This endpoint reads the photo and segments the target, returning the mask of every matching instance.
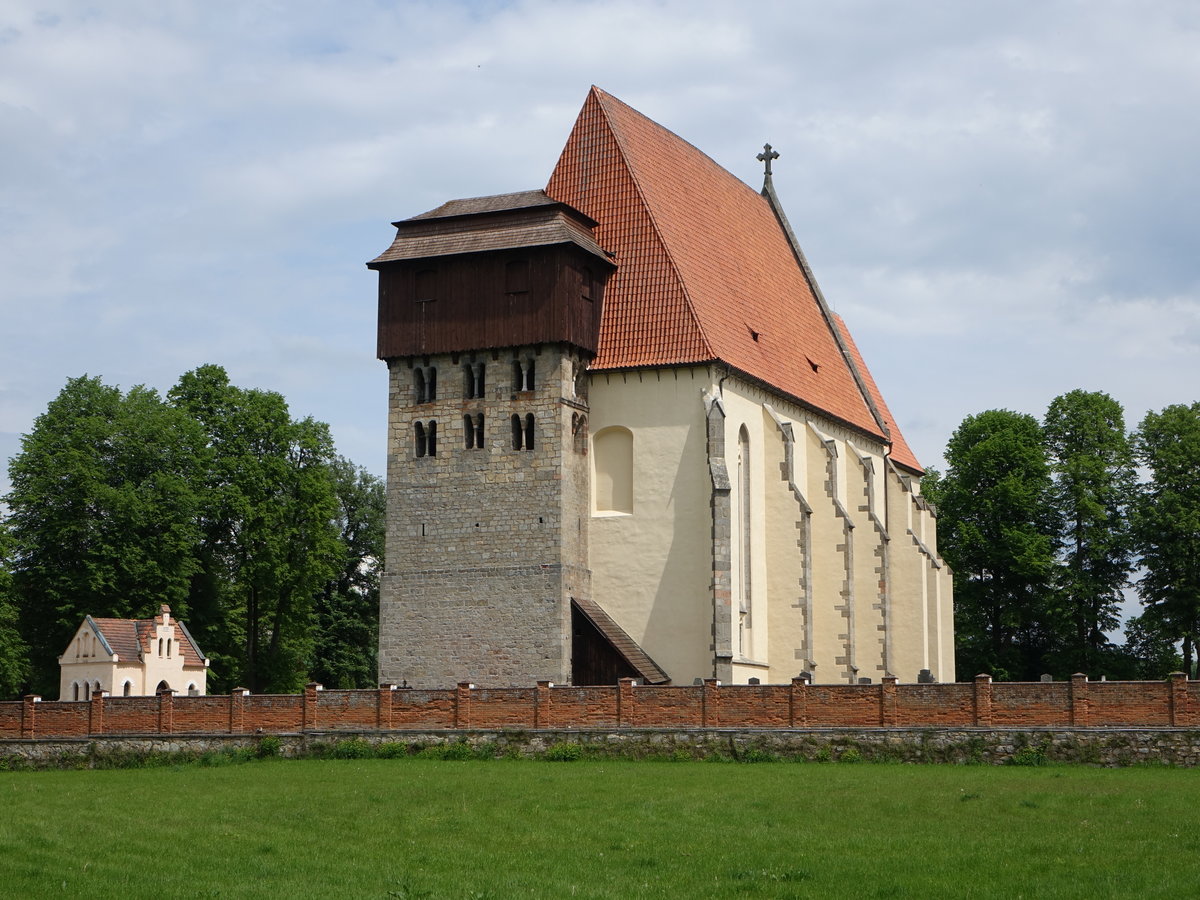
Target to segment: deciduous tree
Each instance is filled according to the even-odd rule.
[[[1137,457],[1151,475],[1138,497],[1134,522],[1136,542],[1145,573],[1137,584],[1142,601],[1154,615],[1164,635],[1182,644],[1184,663],[1190,674],[1200,632],[1200,402],[1189,405],[1172,405],[1157,413],[1151,411],[1143,420],[1136,438]]]
[[[164,601],[185,617],[199,534],[196,524],[198,463],[204,437],[194,422],[162,401],[155,391],[137,386],[125,394],[93,377],[72,378],[36,422],[9,468],[12,489],[7,498],[14,546],[12,574],[22,633],[30,649],[34,689],[49,696],[56,696],[58,680],[56,659],[84,616],[151,616]]]
[[[1036,678],[1053,641],[1045,626],[1047,607],[1051,601],[1057,528],[1051,500],[1051,480],[1040,424],[1031,416],[1004,410],[992,410],[965,418],[947,445],[947,473],[932,484],[930,497],[939,507],[939,549],[955,572],[955,619],[958,669],[965,673],[989,672],[998,678]]]
[[[1132,565],[1132,541],[1128,513],[1136,488],[1131,442],[1125,429],[1122,405],[1105,393],[1075,390],[1056,398],[1049,406],[1044,423],[1045,442],[1054,480],[1051,497],[1060,527],[1061,563],[1055,574],[1059,625],[1062,631],[1056,656],[1059,670],[1097,674],[1103,660],[1110,660],[1116,649],[1104,634],[1120,625],[1119,607]]]

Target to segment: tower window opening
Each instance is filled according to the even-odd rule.
[[[535,368],[533,359],[528,358],[524,360],[514,359],[513,364],[513,388],[514,392],[531,391],[535,389]]]
[[[534,450],[534,440],[535,420],[533,414],[531,413],[526,415],[524,424],[525,450]]]
[[[426,456],[428,447],[427,438],[424,424],[420,422],[414,423],[415,452],[416,458],[422,458]]]
[[[464,399],[481,399],[484,395],[484,363],[475,364],[468,363],[463,366]]]
[[[484,438],[484,413],[477,413],[475,417],[475,429],[474,427],[476,449],[483,449],[485,445]]]
[[[437,424],[435,420],[431,420],[427,423],[426,430],[426,448],[428,457],[437,457]]]
[[[512,450],[523,450],[523,431],[521,419],[519,415],[513,414],[511,418],[512,444]]]
[[[432,402],[436,400],[437,372],[436,367],[416,367],[413,374],[414,402],[419,403]]]

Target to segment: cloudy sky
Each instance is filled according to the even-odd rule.
[[[7,0],[0,9],[0,458],[6,459],[68,378],[87,373],[124,388],[143,383],[166,391],[183,372],[210,361],[225,366],[237,384],[281,391],[295,412],[329,422],[341,452],[381,476],[384,472],[385,368],[374,359],[375,276],[362,265],[390,244],[391,222],[456,198],[544,186],[590,85],[597,84],[687,139],[756,188],[762,181],[755,155],[768,140],[780,151],[775,184],[826,295],[847,321],[919,459],[937,465],[949,435],[965,415],[999,406],[1041,415],[1052,397],[1076,387],[1107,391],[1123,403],[1131,426],[1149,409],[1200,399],[1200,6],[1192,2],[839,2],[433,2],[42,2]]]

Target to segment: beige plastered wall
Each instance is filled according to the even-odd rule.
[[[853,432],[720,369],[696,368],[592,375],[591,387],[592,434],[617,425],[633,432],[633,513],[592,513],[590,547],[594,597],[679,684],[714,673],[712,497],[705,433],[705,395],[718,398],[724,413],[724,459],[730,485],[730,623],[733,683],[780,683],[806,671],[819,683],[849,683],[890,673],[912,682],[925,667],[940,681],[953,680],[953,629],[949,571],[936,554],[936,521],[919,494],[919,481],[890,465],[883,444]],[[744,496],[742,469],[748,467],[749,497]],[[750,450],[742,459],[742,429]]]

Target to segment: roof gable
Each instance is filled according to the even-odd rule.
[[[548,196],[575,207],[597,221],[597,242],[614,255],[618,268],[606,290],[598,354],[591,367],[597,370],[720,361],[829,416],[883,440],[902,441],[898,433],[887,434],[870,406],[881,412],[877,389],[854,373],[858,352],[841,346],[833,319],[823,310],[771,201],[741,181],[691,144],[596,87],[591,89],[546,189]]]

